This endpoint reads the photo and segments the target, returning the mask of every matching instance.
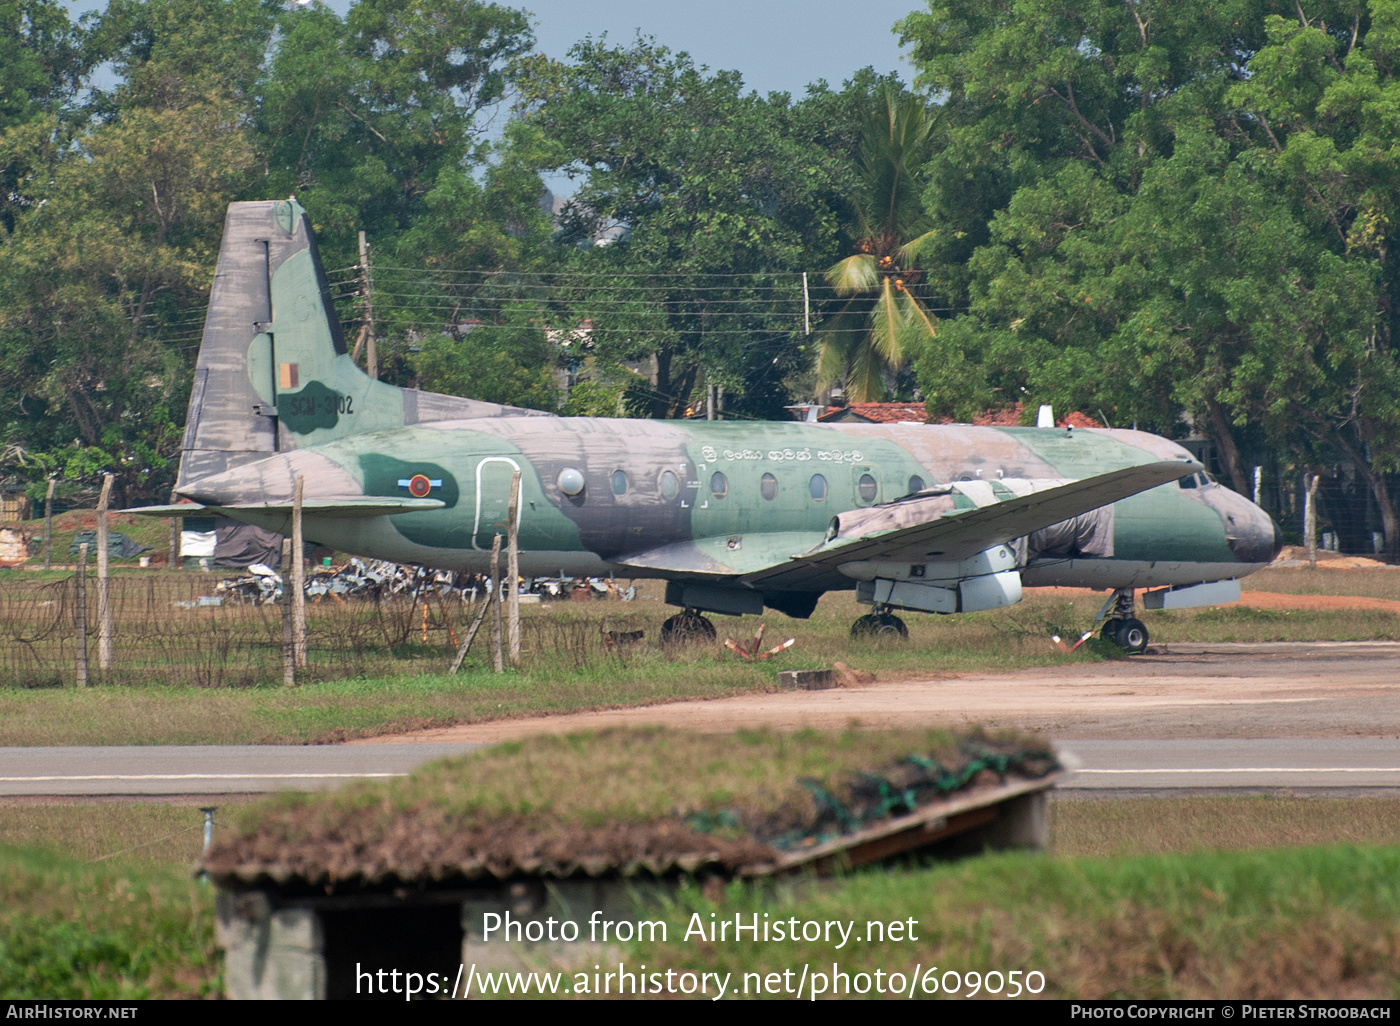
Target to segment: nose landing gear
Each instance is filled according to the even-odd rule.
[[[1115,591],[1101,611],[1099,619],[1109,616],[1102,629],[1100,637],[1117,645],[1129,654],[1141,654],[1147,650],[1149,639],[1148,629],[1135,615],[1135,591],[1130,588]]]

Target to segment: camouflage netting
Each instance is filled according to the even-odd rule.
[[[559,737],[539,737],[432,764],[390,783],[360,783],[330,794],[283,794],[244,809],[234,831],[214,844],[203,865],[217,882],[233,889],[268,882],[330,891],[408,883],[501,880],[522,877],[662,876],[714,872],[726,875],[771,864],[786,850],[810,846],[910,813],[949,797],[1019,779],[1038,780],[1059,767],[1045,745],[1025,736],[923,731],[849,731],[842,734],[747,732],[722,737],[644,728]]]

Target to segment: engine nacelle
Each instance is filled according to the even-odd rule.
[[[963,560],[919,563],[880,561],[860,561],[840,565],[840,572],[857,580],[857,601],[867,604],[936,613],[970,612],[998,608],[1019,602],[1022,596],[1021,580],[1014,551],[1008,546],[998,545]]]

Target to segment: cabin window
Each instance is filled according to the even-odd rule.
[[[611,483],[613,494],[617,496],[621,496],[626,494],[628,486],[628,479],[625,471],[618,469],[613,472],[611,476]]]
[[[679,490],[679,485],[677,476],[671,470],[664,470],[660,476],[659,485],[661,493],[666,500],[673,500],[677,497]]]
[[[710,489],[714,498],[719,499],[723,499],[727,496],[728,488],[727,476],[721,472],[715,472],[710,479]]]
[[[873,502],[877,496],[878,488],[877,482],[873,476],[867,473],[862,475],[859,479],[858,484],[858,494],[862,502]]]
[[[828,489],[827,481],[822,474],[814,474],[809,481],[809,489],[812,499],[819,502],[824,501],[827,495]]]
[[[1178,479],[1179,487],[1183,489],[1193,489],[1197,488],[1197,479],[1195,474]]]
[[[908,487],[908,494],[914,494],[923,491],[925,487],[925,482],[919,475],[914,475],[909,478]]]
[[[764,499],[770,501],[776,498],[778,490],[778,484],[776,478],[770,473],[765,473],[761,479],[761,494]]]

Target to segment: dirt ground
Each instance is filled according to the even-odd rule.
[[[745,695],[734,698],[456,726],[348,743],[491,743],[542,733],[589,731],[612,726],[654,724],[717,732],[762,726],[779,729],[840,728],[854,722],[869,726],[903,726],[981,723],[990,727],[1013,726],[1052,733],[1057,738],[1328,737],[1400,737],[1400,644],[1387,642],[1281,643],[1257,644],[1176,644],[1152,647],[1146,655],[1108,662],[990,675],[939,675],[933,666],[927,677],[824,690]]]
[[[348,742],[352,744],[501,742],[536,734],[599,730],[611,726],[654,724],[721,733],[750,727],[838,729],[854,722],[868,726],[979,725],[1040,730],[1061,738],[1325,737],[1400,737],[1400,642],[1273,642],[1256,644],[1157,644],[1144,655],[1110,662],[982,675],[940,674],[935,666],[924,676],[820,691],[754,694],[722,699],[464,725]],[[1400,601],[1362,596],[1308,595],[1246,590],[1238,605],[1270,609],[1378,609],[1400,613]],[[1066,588],[1039,590],[1075,597],[1099,593]]]

